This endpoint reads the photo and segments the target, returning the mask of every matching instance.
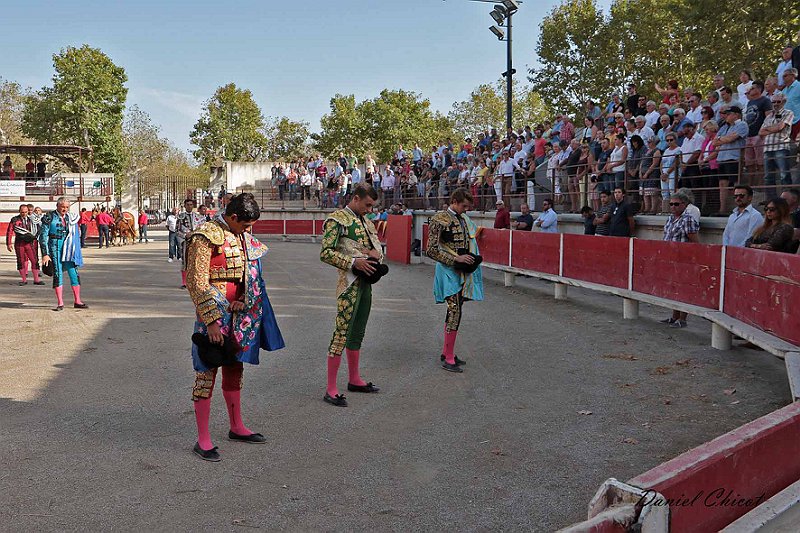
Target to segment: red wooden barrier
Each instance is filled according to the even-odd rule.
[[[622,238],[599,238],[595,236],[572,234],[564,234],[563,269],[563,277],[626,289],[628,288],[629,266],[629,249],[630,239]]]
[[[404,215],[389,215],[386,227],[386,259],[405,264],[410,264],[411,246],[412,224],[413,217]]]
[[[314,235],[322,235],[323,233],[324,224],[324,220],[315,220],[314,223]]]
[[[284,220],[257,220],[253,226],[253,234],[273,234],[282,235],[284,231]]]
[[[771,333],[793,344],[800,344],[800,315],[795,307],[800,300],[800,257],[795,255],[735,247],[728,247],[726,251],[726,260],[724,306],[723,310],[726,314]]]
[[[673,498],[689,501],[682,505],[670,505],[670,530],[674,532],[696,532],[717,531],[753,509],[754,500],[762,496],[764,501],[800,478],[800,455],[796,452],[800,437],[800,402],[796,402],[760,418],[687,452],[632,479],[627,483],[643,488],[656,490],[668,499]],[[749,506],[741,499],[752,501]]]
[[[721,278],[721,246],[670,242],[639,239],[634,239],[633,244],[634,263],[633,268],[633,291],[712,309],[718,309]]]
[[[560,247],[561,235],[557,234],[520,231],[514,231],[512,245],[512,261],[511,266],[543,273],[559,275]]]
[[[286,235],[313,235],[314,229],[314,220],[286,220]]]
[[[422,243],[422,250],[427,250],[429,239],[429,224],[425,223],[427,224],[423,224]]]
[[[509,261],[509,230],[500,230],[496,229],[482,228],[479,233],[477,239],[480,254],[485,262],[507,266],[510,266]]]

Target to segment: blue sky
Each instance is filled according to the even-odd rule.
[[[0,76],[36,89],[51,82],[53,53],[66,46],[88,44],[103,50],[128,73],[129,105],[135,104],[149,113],[165,135],[182,149],[190,149],[188,134],[199,115],[202,101],[211,96],[217,87],[231,81],[251,91],[265,114],[309,121],[312,131],[319,128],[319,118],[327,111],[330,97],[337,93],[355,94],[358,99],[375,97],[383,87],[415,90],[430,99],[434,108],[447,113],[453,102],[465,99],[477,84],[494,81],[505,68],[505,46],[489,32],[491,5],[465,0],[267,0],[257,1],[161,0],[72,0],[68,2],[38,0],[4,2],[3,20],[14,21],[14,38],[4,40]],[[514,18],[514,61],[519,77],[534,61],[539,22],[558,0],[527,0]],[[32,31],[29,38],[23,34],[28,23]],[[600,0],[605,7],[611,0]]]

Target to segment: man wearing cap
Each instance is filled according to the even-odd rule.
[[[785,109],[786,97],[781,93],[776,93],[772,98],[773,112],[766,117],[758,134],[764,141],[765,159],[764,163],[766,173],[764,179],[764,184],[770,187],[767,192],[767,198],[773,198],[776,193],[774,187],[777,177],[782,185],[788,186],[792,184],[790,169],[790,134],[792,125],[795,119],[794,114],[791,110]]]
[[[705,140],[704,136],[696,132],[696,126],[687,120],[683,126],[684,141],[681,147],[681,158],[679,187],[686,187],[691,189],[700,185],[699,180],[700,175],[698,161],[700,155],[702,151],[702,145]]]
[[[742,109],[737,104],[721,111],[724,122],[712,144],[719,152],[717,158],[719,166],[720,213],[727,214],[728,187],[731,181],[737,181],[739,174],[739,164],[740,154],[745,145],[749,129],[747,123],[742,120]]]
[[[744,112],[744,119],[748,125],[748,135],[744,159],[750,179],[750,185],[758,185],[763,178],[764,152],[764,137],[758,136],[767,113],[772,111],[772,104],[769,98],[763,96],[764,84],[756,79],[752,84],[747,94],[749,101]]]
[[[494,225],[494,229],[510,229],[510,211],[506,207],[502,200],[498,200],[496,203],[496,208],[497,210]]]

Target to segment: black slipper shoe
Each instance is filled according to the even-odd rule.
[[[259,433],[254,433],[245,436],[236,434],[232,431],[229,431],[228,436],[229,440],[250,443],[266,443],[267,441],[263,435]]]
[[[26,282],[19,281],[21,282],[18,282],[19,287],[20,286],[24,286],[28,284],[26,280]]]
[[[372,382],[370,382],[365,385],[356,385],[348,383],[347,387],[348,391],[352,392],[367,393],[376,393],[380,390],[378,387],[374,386]]]
[[[193,452],[196,454],[202,459],[206,461],[213,462],[217,462],[221,461],[221,457],[217,451],[217,446],[209,450],[204,450],[200,447],[199,443],[194,444]]]
[[[323,398],[324,401],[338,407],[346,407],[348,404],[344,396],[338,393],[334,398],[327,393],[326,393]]]
[[[459,366],[456,364],[450,364],[446,362],[444,362],[441,367],[447,371],[457,373],[463,373],[463,369]]]
[[[89,306],[87,304],[83,303],[74,303],[74,308],[79,309],[88,309]]]
[[[459,366],[465,365],[467,363],[456,356],[455,357],[455,364]],[[443,362],[445,361],[445,356],[442,354],[440,357],[440,361]]]
[[[40,285],[38,286],[45,285],[45,282],[43,281],[37,281],[33,283],[35,284],[33,285]]]
[[[64,307],[63,305],[60,305],[53,309],[53,311],[63,311]]]

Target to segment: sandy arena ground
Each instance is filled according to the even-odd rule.
[[[0,414],[0,531],[104,530],[177,531],[264,529],[269,530],[519,530],[550,531],[584,518],[587,501],[606,477],[626,479],[789,402],[789,391],[783,362],[767,354],[739,348],[724,353],[710,349],[710,324],[690,316],[688,329],[672,330],[657,322],[667,311],[643,305],[639,321],[622,321],[620,299],[570,288],[570,301],[554,301],[549,283],[526,279],[510,290],[502,286],[502,275],[486,271],[486,301],[467,304],[456,353],[468,362],[464,375],[448,374],[438,366],[445,308],[432,303],[432,266],[393,266],[389,276],[375,286],[373,309],[362,354],[363,375],[383,389],[376,395],[349,394],[350,407],[343,409],[324,404],[325,352],[333,326],[335,270],[318,261],[319,244],[273,242],[265,266],[267,288],[288,346],[275,354],[262,352],[262,365],[246,368],[243,396],[246,423],[270,439],[265,447],[227,441],[227,415],[217,387],[212,414],[212,433],[224,461],[205,464],[190,452],[196,434],[190,397],[193,375],[189,353],[193,308],[186,292],[180,289],[179,263],[167,263],[165,232],[152,231],[156,242],[108,250],[88,249],[81,277],[88,310],[72,310],[72,294],[65,289],[66,310],[56,314],[50,285],[18,287],[13,254],[0,255]],[[340,389],[346,388],[346,364],[340,370]]]

